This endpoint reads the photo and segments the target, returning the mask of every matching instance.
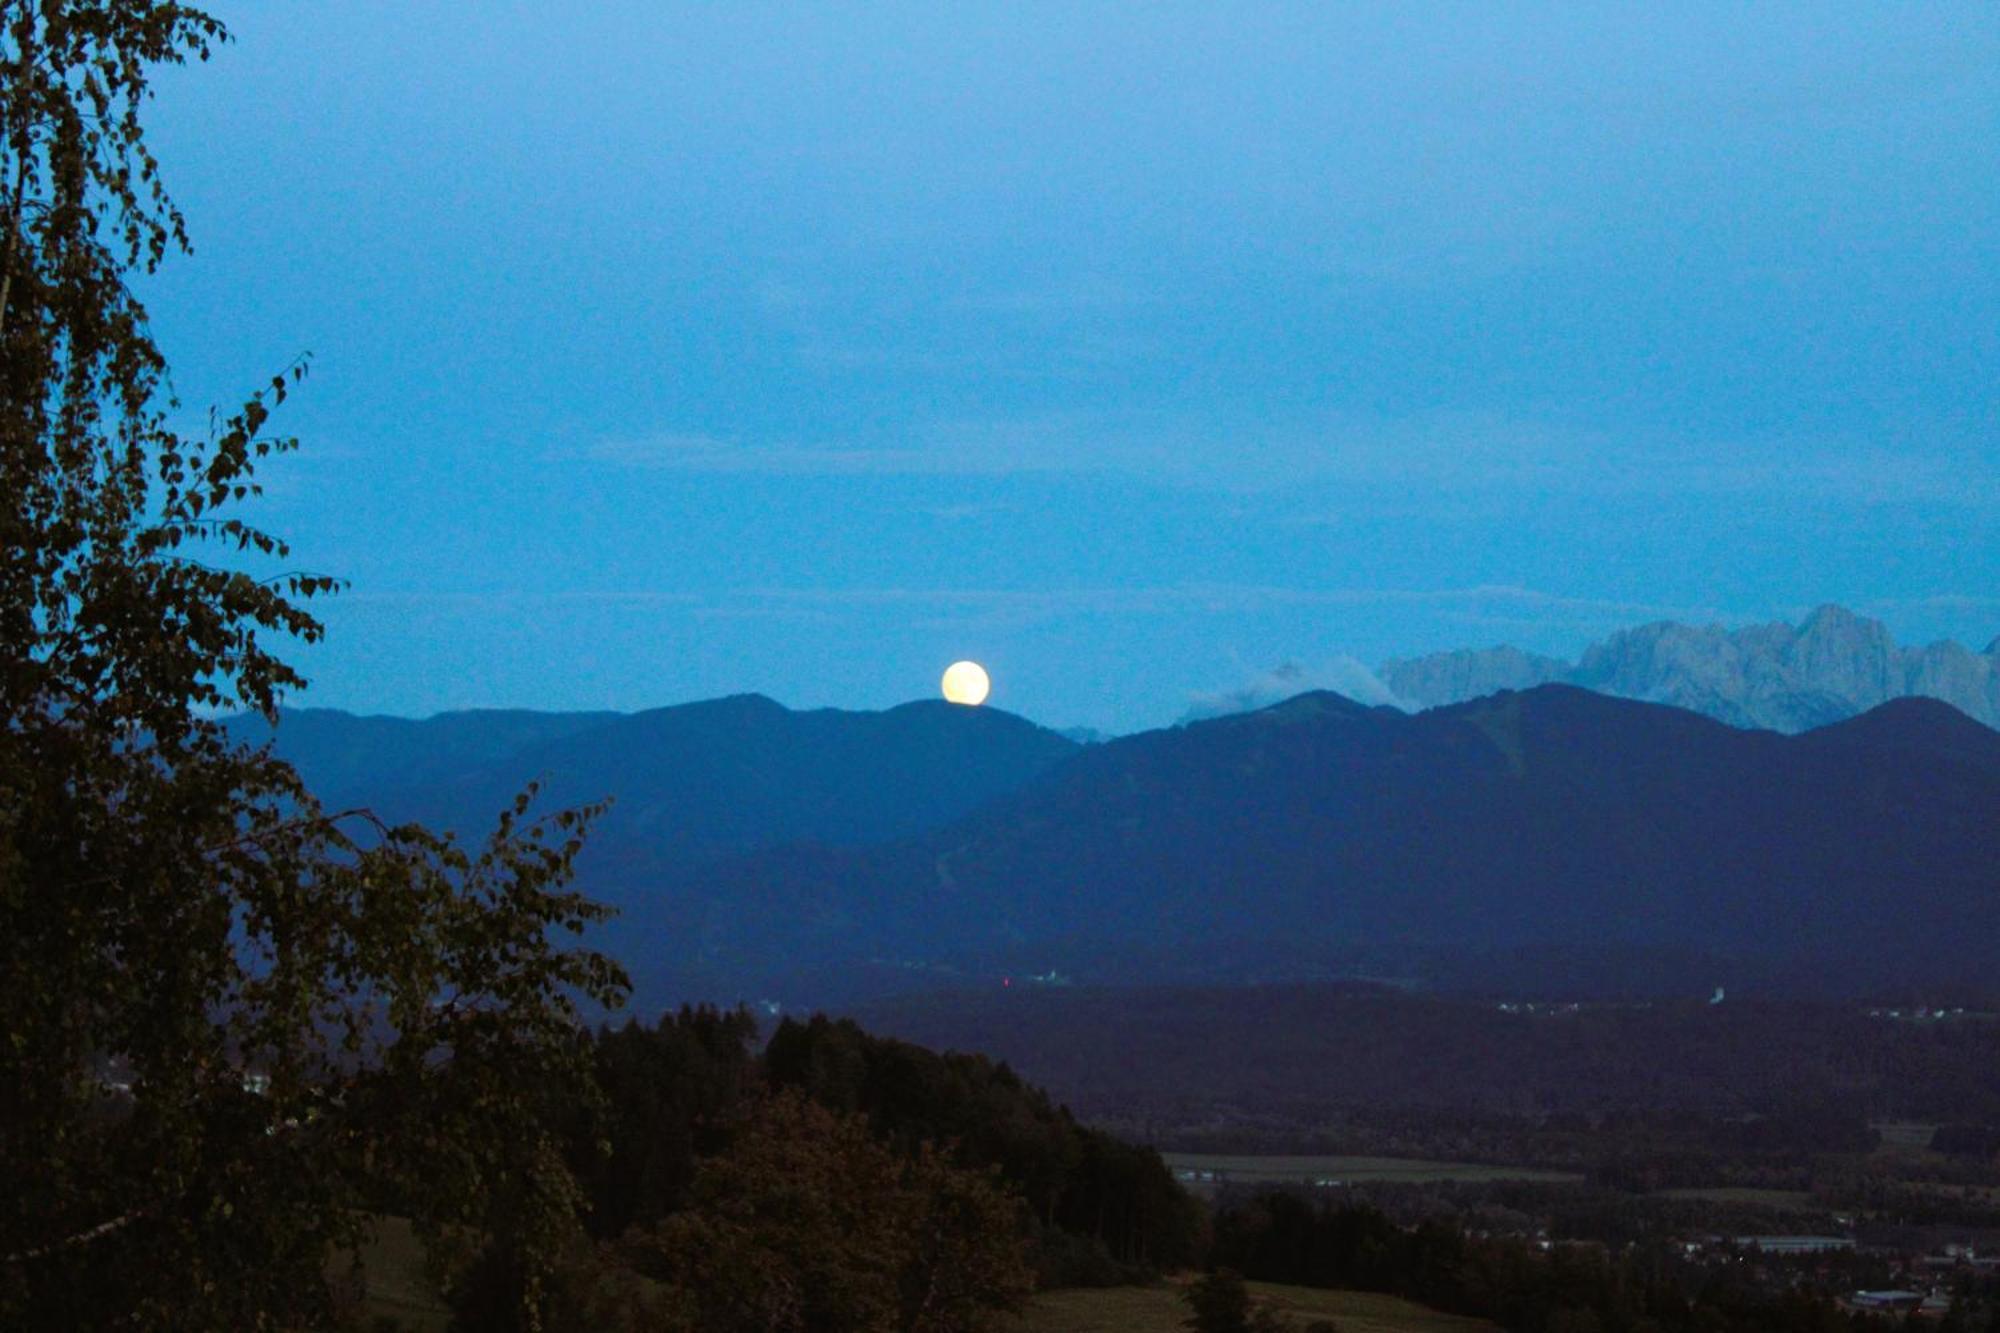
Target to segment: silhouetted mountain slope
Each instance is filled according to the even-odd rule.
[[[1834,749],[1845,747],[1882,754],[1901,752],[1913,762],[1958,762],[1989,772],[2000,772],[2000,732],[1980,724],[1950,706],[1936,700],[1914,697],[1894,700],[1864,714],[1818,729],[1802,738],[1809,745]]]
[[[1263,710],[1081,746],[1006,713],[923,702],[879,713],[792,711],[753,695],[626,715],[468,713],[415,722],[316,712],[286,714],[277,737],[327,799],[479,834],[525,780],[543,781],[549,806],[617,797],[582,862],[583,887],[625,909],[602,939],[643,981],[642,1002],[702,996],[820,998],[1055,971],[1089,982],[1234,982],[1354,976],[1408,977],[1444,984],[1661,991],[1725,982],[1839,993],[1912,979],[2000,976],[2000,735],[1935,700],[1906,699],[1800,736],[1732,729],[1700,714],[1553,685],[1410,715],[1315,692]]]
[[[1830,723],[1906,695],[1938,698],[1987,725],[2000,725],[2000,639],[1981,655],[1950,641],[1909,648],[1895,643],[1882,622],[1824,605],[1798,625],[1768,624],[1737,629],[1659,622],[1624,630],[1589,648],[1575,664],[1529,654],[1510,647],[1452,652],[1388,662],[1380,678],[1400,699],[1421,708],[1460,702],[1499,691],[1561,681],[1608,694],[1683,707],[1734,725],[1797,732]]]
[[[279,749],[323,802],[336,807],[381,801],[389,792],[420,790],[435,782],[455,780],[537,743],[597,727],[620,716],[609,712],[546,713],[523,710],[471,710],[443,713],[423,720],[316,709],[283,710]],[[240,715],[227,720],[232,734],[254,745],[273,738],[273,730],[255,715]]]
[[[2000,975],[2000,738],[1937,703],[1902,703],[1802,738],[1733,729],[1691,712],[1548,686],[1411,716],[1314,693],[1273,708],[1095,745],[956,823],[897,845],[871,849],[782,848],[721,867],[677,907],[682,936],[654,935],[638,965],[661,979],[776,989],[811,972],[820,984],[914,985],[941,977],[1060,971],[1099,981],[1245,981],[1365,973],[1462,981],[1521,967],[1550,978],[1618,951],[1677,961],[1689,986],[1718,967],[1764,983],[1840,992],[1912,975]]]
[[[364,717],[320,710],[284,713],[277,734],[278,748],[327,802],[369,805],[391,820],[418,819],[474,837],[490,829],[496,814],[530,779],[543,783],[543,808],[615,798],[587,857],[592,872],[611,859],[671,867],[801,839],[862,844],[907,836],[956,818],[1024,782],[1078,748],[1071,742],[1009,713],[926,701],[879,712],[792,711],[763,696],[745,695],[630,714],[453,713],[421,721]],[[232,725],[248,739],[270,734],[260,722],[239,719]]]

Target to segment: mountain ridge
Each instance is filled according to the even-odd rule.
[[[1676,977],[1837,992],[1915,976],[2000,976],[2000,820],[2000,735],[1940,703],[1910,700],[1802,737],[1732,727],[1697,713],[1553,684],[1412,715],[1322,695],[1094,745],[960,820],[894,845],[838,850],[784,846],[717,868],[705,885],[692,978],[782,989],[807,959],[828,979],[876,968],[881,987],[1055,972],[1105,984],[1242,984],[1363,975],[1420,977],[1457,986],[1535,958],[1551,982],[1587,975],[1607,951],[1686,961]]]
[[[541,809],[612,800],[585,857],[648,863],[697,861],[790,840],[869,842],[904,836],[967,812],[1076,750],[1078,744],[1009,712],[921,700],[881,710],[793,709],[760,694],[741,694],[629,713],[539,713],[511,710],[467,710],[414,721],[309,709],[282,712],[275,730],[255,715],[228,720],[238,738],[253,744],[271,742],[325,804],[368,805],[390,822],[417,820],[467,836],[481,836],[527,781],[539,782]]]
[[[1397,976],[1448,988],[1527,978],[1542,986],[1759,985],[1822,993],[1928,977],[2000,976],[2000,733],[1940,701],[1907,697],[1799,735],[1733,727],[1705,714],[1553,683],[1414,713],[1314,690],[1266,707],[1082,745],[1007,713],[922,700],[879,712],[795,710],[753,694],[613,716],[471,711],[418,722],[315,712],[283,715],[276,742],[325,798],[479,835],[524,781],[543,781],[545,808],[617,797],[579,861],[580,888],[621,910],[599,941],[639,978],[642,1005],[682,999],[827,999],[996,978],[1058,974],[1100,984],[1238,984]],[[237,720],[245,740],[270,739],[261,721]]]

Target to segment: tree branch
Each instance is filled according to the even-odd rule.
[[[94,1242],[123,1228],[137,1220],[142,1214],[136,1210],[60,1240],[0,1257],[0,1263],[14,1264],[38,1259]]]

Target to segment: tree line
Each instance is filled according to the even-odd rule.
[[[978,1055],[936,1053],[821,1016],[780,1022],[760,1046],[755,1020],[745,1011],[692,1006],[648,1024],[601,1029],[589,1041],[597,1095],[579,1096],[567,1117],[569,1158],[583,1195],[588,1236],[565,1270],[572,1307],[594,1327],[801,1328],[946,1329],[985,1310],[1008,1308],[1035,1286],[1110,1284],[1145,1279],[1200,1259],[1203,1217],[1157,1155],[1085,1126],[1006,1066]],[[494,1328],[513,1274],[490,1258],[467,1269],[452,1295],[464,1319]],[[919,1296],[941,1283],[960,1292],[957,1305],[924,1313]],[[732,1264],[715,1257],[740,1250],[760,1258]],[[900,1216],[927,1217],[920,1226],[884,1222]]]

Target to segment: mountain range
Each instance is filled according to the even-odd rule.
[[[1830,604],[1816,610],[1797,626],[1777,623],[1734,629],[1662,621],[1619,631],[1570,662],[1509,647],[1448,652],[1387,662],[1378,675],[1396,697],[1416,708],[1428,708],[1548,683],[1566,683],[1612,695],[1687,708],[1739,727],[1762,727],[1793,734],[1855,715],[1893,699],[1914,696],[1940,699],[1988,726],[2000,726],[2000,638],[1980,654],[1949,640],[1918,647],[1898,645],[1882,623]]]
[[[1918,981],[1979,983],[2000,974],[2000,735],[1935,700],[1902,700],[1799,736],[1735,729],[1690,712],[1551,685],[1411,715],[1321,692],[1263,710],[1094,745],[962,819],[911,839],[871,848],[782,847],[719,866],[700,886],[701,913],[675,951],[693,978],[741,977],[778,990],[810,964],[847,985],[910,988],[947,980],[1062,976],[1097,983],[1243,983],[1370,975],[1444,986],[1688,990],[1714,981],[1822,995]]]
[[[1083,745],[1002,712],[920,702],[881,712],[793,711],[754,695],[627,715],[473,713],[412,722],[313,711],[283,716],[276,741],[329,801],[479,834],[523,781],[541,780],[549,805],[616,797],[580,863],[584,888],[622,909],[600,939],[638,977],[642,1005],[705,997],[826,1001],[944,985],[1050,982],[1229,984],[1370,977],[1458,989],[1681,993],[1719,983],[1816,994],[1855,993],[1916,983],[1990,985],[2000,968],[2000,735],[1939,701],[1905,698],[1798,736],[1733,728],[1685,710],[1549,684],[1412,714],[1319,691],[1248,713]]]
[[[1819,994],[2000,975],[2000,733],[1933,699],[1902,698],[1797,736],[1732,727],[1688,710],[1550,683],[1412,714],[1317,691],[1259,710],[1084,745],[1005,712],[923,701],[880,712],[794,711],[754,694],[631,714],[455,713],[417,722],[314,710],[284,713],[274,740],[326,802],[480,835],[525,781],[540,782],[546,808],[614,797],[580,863],[583,887],[622,910],[600,939],[640,979],[642,1003],[698,998],[838,999],[1011,977],[1121,984],[1228,984],[1369,977],[1456,988],[1682,992],[1721,982]],[[272,739],[262,721],[238,719],[245,740]]]

